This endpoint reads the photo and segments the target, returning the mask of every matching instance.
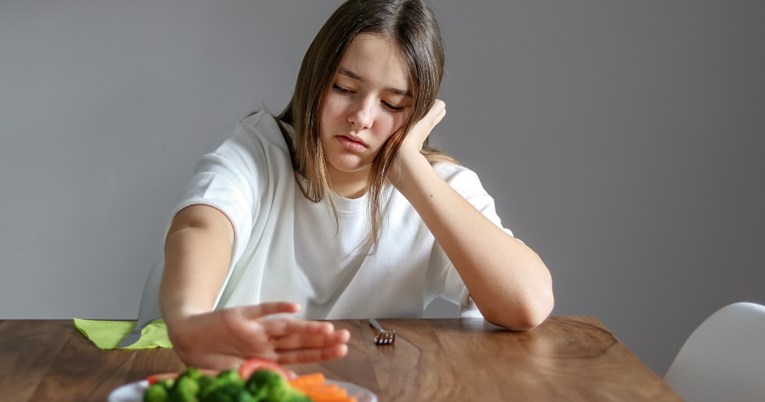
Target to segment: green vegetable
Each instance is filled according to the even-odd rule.
[[[236,384],[242,386],[244,385],[244,380],[240,377],[236,369],[232,369],[223,371],[218,374],[217,379],[219,384],[226,384],[231,383]]]
[[[281,375],[269,370],[259,370],[254,372],[246,382],[246,387],[252,395],[256,397],[258,401],[270,402],[273,401],[282,401],[284,396],[289,394],[287,387],[291,392],[291,387]]]
[[[218,384],[216,378],[211,376],[203,376],[199,378],[198,383],[200,388],[199,390],[199,394],[200,400],[204,396],[212,392],[217,385]]]
[[[168,397],[168,391],[163,384],[157,383],[148,387],[144,392],[144,396],[143,400],[146,402],[166,402]]]
[[[246,389],[243,384],[239,384],[230,382],[221,384],[215,388],[212,392],[200,399],[200,402],[258,402]]]
[[[283,376],[271,370],[256,370],[246,382],[246,387],[251,394],[259,401],[267,402],[310,401],[302,392],[295,390]]]
[[[236,370],[228,370],[220,372],[217,376],[206,375],[194,368],[189,368],[178,376],[175,380],[169,380],[159,381],[148,387],[144,393],[144,402],[310,402],[309,398],[301,392],[293,388],[281,374],[271,370],[263,369],[255,371],[247,381],[241,378]]]
[[[159,381],[158,384],[159,384],[165,388],[168,392],[172,388],[175,382],[175,379],[166,379],[168,380]]]
[[[176,381],[169,394],[168,402],[198,402],[197,395],[199,391],[200,387],[196,380],[191,376],[181,376]]]

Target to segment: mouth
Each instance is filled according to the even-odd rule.
[[[368,146],[366,143],[359,139],[344,135],[339,135],[335,137],[339,143],[345,147],[350,150],[357,151],[362,151],[368,148]]]

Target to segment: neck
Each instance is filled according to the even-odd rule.
[[[368,172],[367,170],[355,172],[344,172],[337,170],[330,166],[329,167],[329,173],[331,184],[333,191],[346,198],[358,198],[364,195],[368,189],[368,185],[367,181],[368,177]]]

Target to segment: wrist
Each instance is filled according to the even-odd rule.
[[[402,151],[397,157],[392,166],[388,177],[393,186],[407,198],[410,198],[414,191],[421,187],[421,183],[427,181],[428,175],[435,173],[426,157],[419,152],[403,153]]]
[[[212,307],[206,307],[196,304],[175,303],[173,306],[166,306],[162,310],[163,319],[169,329],[176,326],[176,324],[181,323],[192,317],[208,313],[213,311]]]

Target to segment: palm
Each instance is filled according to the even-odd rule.
[[[291,318],[265,318],[276,313],[291,313],[296,311],[296,306],[290,304],[268,303],[263,305],[231,308],[191,316],[178,323],[174,329],[172,338],[177,351],[182,360],[189,365],[220,370],[235,367],[247,359],[255,356],[267,358],[285,364],[319,361],[341,357],[348,351],[345,345],[350,335],[346,330],[335,330],[331,323],[326,322],[299,320]]]

